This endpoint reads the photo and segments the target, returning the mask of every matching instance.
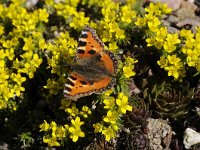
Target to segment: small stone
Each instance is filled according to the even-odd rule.
[[[197,132],[190,128],[187,128],[184,133],[183,143],[186,149],[190,149],[191,147],[192,146],[200,143],[200,133]]]
[[[157,119],[149,118],[148,121],[149,123],[147,127],[148,127],[149,131],[148,135],[150,147],[151,150],[169,150],[169,148],[172,138],[172,130],[170,126],[169,126],[167,121],[162,119]]]
[[[191,18],[187,18],[177,23],[176,26],[178,26],[180,28],[184,27],[186,25],[196,26],[200,27],[200,21],[196,19]]]

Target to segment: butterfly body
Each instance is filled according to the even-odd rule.
[[[117,61],[113,53],[109,51],[104,50],[104,45],[101,41],[96,34],[95,30],[89,27],[85,27],[80,36],[76,55],[75,59],[75,63],[70,65],[72,70],[72,71],[67,79],[65,86],[64,92],[64,96],[71,99],[76,99],[83,96],[89,95],[93,93],[100,93],[105,90],[111,87],[112,87],[115,82],[115,78],[114,78],[117,68]]]

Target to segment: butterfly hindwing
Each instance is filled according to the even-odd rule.
[[[114,82],[112,78],[110,77],[105,77],[98,81],[92,84],[86,81],[85,80],[82,76],[78,75],[76,72],[72,72],[68,78],[67,79],[67,83],[66,81],[64,92],[64,96],[68,98],[75,99],[79,98],[83,96],[89,95],[93,93],[100,93],[110,87],[107,86],[109,85],[111,88],[113,82]]]

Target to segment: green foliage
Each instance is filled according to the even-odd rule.
[[[155,107],[154,112],[156,112],[160,117],[176,119],[183,116],[187,114],[189,109],[189,105],[194,95],[194,88],[190,88],[186,83],[186,85],[182,85],[178,86],[168,83],[164,82],[161,84],[156,84],[154,85],[152,90],[147,92],[148,93],[148,98],[151,104],[152,102]]]
[[[25,132],[27,133],[23,133],[19,135],[19,139],[21,143],[22,141],[22,146],[20,147],[25,148],[30,147],[30,145],[34,143],[34,140],[31,136],[31,132]]]

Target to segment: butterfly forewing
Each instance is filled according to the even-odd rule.
[[[95,30],[87,26],[81,33],[81,35],[79,39],[77,50],[77,51],[76,55],[77,59],[85,58],[89,58],[93,56],[94,55],[96,55],[103,51],[104,47],[104,45],[102,41],[100,40],[96,34]]]

